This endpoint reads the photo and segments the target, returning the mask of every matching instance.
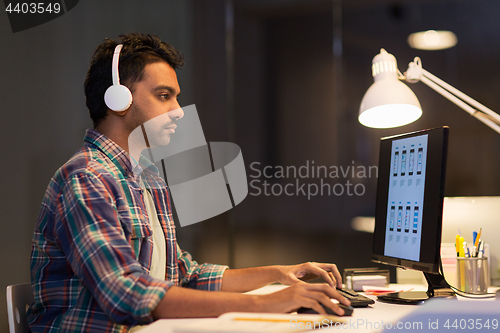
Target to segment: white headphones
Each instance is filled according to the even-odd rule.
[[[119,72],[118,66],[119,60],[120,52],[124,44],[118,44],[115,49],[112,62],[112,75],[113,85],[108,88],[105,93],[104,98],[107,107],[113,111],[117,112],[124,111],[128,109],[132,102],[132,95],[130,90],[124,85],[120,85]]]

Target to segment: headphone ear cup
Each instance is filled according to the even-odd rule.
[[[132,95],[130,91],[126,86],[122,85],[111,85],[106,91],[104,97],[105,102],[107,107],[113,111],[117,112],[124,111],[129,108],[132,103]]]

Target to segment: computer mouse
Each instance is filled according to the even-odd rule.
[[[351,316],[354,310],[355,309],[351,306],[347,306],[339,303],[340,304],[336,304],[344,310],[344,315],[342,316]],[[297,313],[310,314],[318,314],[318,312],[311,308],[308,308],[302,307],[297,310]],[[339,316],[329,308],[322,305],[327,314],[334,315],[335,315]]]

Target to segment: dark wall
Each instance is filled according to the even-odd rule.
[[[235,1],[235,72],[235,102],[234,113],[236,133],[234,141],[242,147],[250,185],[250,193],[246,200],[230,213],[192,227],[198,256],[207,261],[231,246],[228,241],[230,226],[234,226],[234,264],[239,267],[260,264],[291,263],[307,260],[334,261],[342,268],[370,265],[371,235],[353,231],[349,222],[356,216],[373,216],[375,207],[376,176],[318,177],[276,176],[277,169],[310,165],[344,168],[355,166],[357,170],[377,165],[379,139],[385,136],[445,125],[451,128],[445,196],[499,195],[500,176],[494,171],[500,163],[500,136],[421,83],[410,85],[421,102],[424,112],[420,120],[403,128],[380,130],[363,127],[357,120],[359,104],[364,94],[373,81],[370,68],[372,58],[384,47],[398,58],[400,71],[404,72],[415,56],[420,56],[426,69],[495,110],[499,110],[498,79],[499,65],[492,60],[500,53],[499,43],[494,43],[500,33],[499,24],[492,15],[499,6],[495,1],[474,2],[470,1],[366,2],[362,6],[352,2],[344,2],[339,22],[333,19],[331,2],[297,2]],[[439,51],[423,51],[411,49],[405,41],[410,33],[431,28],[453,30],[457,35],[460,43],[452,49]],[[296,181],[307,186],[321,185],[323,181],[331,185],[360,184],[365,190],[362,195],[336,195],[318,194],[310,197],[300,192],[289,195],[277,192],[289,183],[298,188]],[[203,62],[218,66],[209,78],[217,87],[200,85],[202,89],[216,90],[227,80],[226,68],[220,65],[226,55],[220,39],[205,55]],[[195,37],[205,42],[226,33],[220,22],[225,19],[223,3],[219,2],[219,11],[210,10],[217,18],[213,29],[196,30]],[[204,26],[212,19],[202,14],[208,12],[205,8],[195,21]],[[334,56],[333,43],[341,38],[342,52]],[[197,99],[198,106],[212,101],[213,95]],[[227,96],[215,94],[221,103],[217,106],[228,111],[223,101]],[[218,242],[206,241],[206,235],[212,235]],[[225,122],[220,119],[213,122],[222,126]],[[261,175],[266,166],[269,177]]]
[[[249,180],[255,180],[248,196],[236,209],[204,222],[178,229],[180,245],[202,262],[233,263],[235,267],[270,264],[285,264],[311,260],[336,262],[342,268],[370,265],[371,234],[352,231],[350,224],[352,217],[374,215],[376,176],[349,175],[322,179],[329,185],[362,184],[363,195],[314,195],[309,198],[300,192],[290,195],[264,195],[264,180],[276,191],[290,183],[314,187],[321,185],[322,177],[281,177],[275,174],[277,166],[298,168],[314,161],[315,166],[368,168],[378,164],[378,140],[383,136],[443,125],[451,126],[446,196],[499,195],[500,136],[422,84],[411,85],[425,111],[420,120],[403,128],[387,130],[367,129],[356,121],[361,97],[372,82],[370,67],[372,59],[382,46],[396,56],[402,72],[414,56],[420,56],[425,68],[494,110],[500,110],[499,87],[500,24],[497,18],[500,4],[497,0],[424,1],[401,1],[400,6],[388,1],[345,1],[340,16],[333,20],[332,1],[234,1],[234,72],[227,72],[226,32],[226,0],[176,1],[82,1],[66,15],[38,27],[13,34],[5,13],[0,15],[0,69],[2,161],[1,180],[4,187],[0,202],[4,227],[0,240],[2,274],[0,285],[3,296],[6,285],[29,281],[30,238],[43,194],[51,176],[80,146],[85,129],[91,126],[85,106],[83,82],[91,52],[105,38],[131,31],[155,33],[181,50],[186,58],[186,65],[178,74],[182,90],[181,105],[196,104],[207,141],[232,141],[241,146]],[[406,43],[408,33],[429,28],[453,30],[460,41],[454,49],[433,52],[412,50]],[[342,54],[333,55],[334,26],[342,44]],[[257,176],[267,166],[272,167],[272,177]],[[6,315],[0,317],[0,330],[7,331]],[[0,302],[0,312],[6,314],[4,302]],[[228,87],[227,80],[234,80],[234,86]]]
[[[95,49],[106,37],[114,38],[123,33],[134,31],[154,33],[183,51],[187,63],[192,62],[192,10],[190,1],[150,1],[147,6],[140,2],[104,1],[80,1],[78,5],[66,14],[50,22],[28,30],[12,33],[6,13],[0,13],[0,38],[2,51],[0,55],[0,102],[2,119],[0,123],[1,151],[2,161],[0,177],[3,190],[1,194],[0,207],[3,228],[0,238],[1,263],[2,273],[0,280],[0,299],[5,300],[5,289],[7,285],[29,282],[30,241],[33,230],[45,189],[55,171],[81,146],[85,130],[92,126],[85,104],[83,85],[90,57]],[[191,86],[192,66],[187,66],[179,72],[180,85]],[[0,332],[7,332],[8,328],[5,302],[0,301]],[[184,89],[183,104],[194,104],[192,89]]]

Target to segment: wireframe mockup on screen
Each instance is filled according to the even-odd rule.
[[[423,295],[416,293],[392,295],[381,299],[386,301],[409,302],[423,301],[434,294],[434,289],[449,288],[440,271],[440,250],[447,148],[448,136],[448,127],[442,127],[389,137],[381,138],[374,237],[372,261],[423,271],[429,285],[429,291]]]

